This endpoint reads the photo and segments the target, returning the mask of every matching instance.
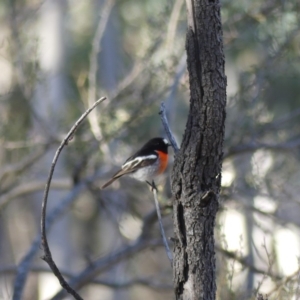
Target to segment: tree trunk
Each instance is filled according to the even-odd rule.
[[[173,209],[174,227],[175,234],[174,245],[174,261],[173,265],[175,294],[177,299],[201,299],[206,300],[215,299],[216,291],[216,280],[214,242],[214,229],[215,219],[218,208],[218,202],[221,180],[222,149],[223,145],[226,98],[226,77],[224,73],[224,60],[222,34],[222,27],[220,15],[220,1],[198,0],[186,0],[188,13],[188,28],[186,40],[187,60],[190,82],[190,109],[185,132],[180,150],[175,159],[172,177],[172,191],[175,197]]]

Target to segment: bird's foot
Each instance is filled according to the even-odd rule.
[[[149,181],[146,181],[146,183],[150,186],[152,193],[155,189],[157,193],[157,191],[158,191],[155,183],[153,179],[151,184]]]

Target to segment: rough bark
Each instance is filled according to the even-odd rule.
[[[188,12],[188,28],[186,40],[187,62],[190,81],[190,109],[181,148],[175,159],[172,177],[172,191],[175,197],[173,209],[174,227],[175,234],[173,271],[176,299],[201,299],[206,300],[215,299],[216,291],[214,237],[214,229],[215,219],[218,208],[218,201],[221,179],[221,171],[226,99],[226,77],[224,73],[224,61],[221,20],[220,15],[220,1],[196,0],[186,0]]]

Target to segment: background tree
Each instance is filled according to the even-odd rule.
[[[55,260],[65,275],[84,299],[147,299],[164,299],[174,297],[171,268],[161,241],[152,196],[147,186],[128,178],[123,178],[103,192],[98,188],[132,152],[150,137],[164,134],[158,114],[161,101],[165,101],[170,125],[177,139],[181,142],[189,109],[190,95],[185,61],[186,8],[183,0],[115,1],[55,0],[0,1],[0,275],[0,299],[49,299],[59,292],[58,298],[62,298],[59,283],[41,259],[39,232],[42,193],[54,153],[62,139],[77,119],[93,100],[104,95],[109,97],[78,131],[64,152],[54,176],[49,199],[49,241]],[[235,2],[224,0],[221,8],[226,62],[227,90],[227,112],[219,212],[216,221],[216,271],[217,299],[254,299],[258,293],[268,294],[268,299],[291,299],[298,295],[299,217],[299,76],[299,48],[300,40],[299,1],[267,1]],[[171,191],[168,176],[158,186],[164,224],[168,236],[173,238]]]

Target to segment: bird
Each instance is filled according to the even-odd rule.
[[[111,184],[116,180],[124,175],[128,175],[140,181],[145,181],[152,186],[148,181],[152,180],[154,186],[154,178],[164,172],[167,166],[168,162],[168,148],[170,144],[167,139],[160,137],[156,137],[151,139],[139,150],[134,154],[127,159],[121,167],[121,169],[114,174],[111,179],[104,184],[101,188],[102,190]]]

